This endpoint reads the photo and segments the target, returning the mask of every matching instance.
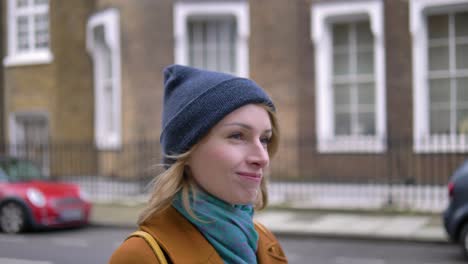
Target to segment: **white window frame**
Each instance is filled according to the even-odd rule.
[[[428,72],[428,62],[427,53],[428,43],[427,22],[426,15],[431,14],[446,13],[455,10],[459,10],[461,7],[468,8],[468,0],[410,0],[410,30],[412,35],[413,89],[413,125],[414,129],[413,134],[413,150],[418,153],[457,152],[468,152],[468,137],[465,135],[430,135],[429,120],[429,113]]]
[[[5,67],[12,66],[30,65],[39,64],[47,64],[53,62],[53,56],[50,50],[50,36],[51,32],[50,27],[50,15],[49,18],[49,47],[40,49],[34,48],[34,42],[30,38],[30,42],[31,48],[27,51],[17,51],[17,32],[16,19],[18,15],[18,11],[16,8],[16,0],[8,0],[7,5],[7,35],[8,39],[7,44],[7,56],[4,58],[3,63]],[[40,7],[39,10],[35,10],[33,11],[29,10],[28,13],[38,12],[43,13],[49,13],[49,5],[46,7]],[[35,35],[31,31],[30,34]]]
[[[247,2],[225,2],[221,3],[217,2],[205,2],[201,3],[183,2],[177,2],[174,6],[174,26],[175,48],[174,52],[175,56],[175,63],[185,65],[189,65],[189,38],[187,26],[187,22],[190,16],[208,16],[231,15],[236,18],[237,30],[236,57],[235,59],[236,69],[234,74],[243,77],[248,77],[249,73],[249,51],[248,44],[250,31],[249,7]]]
[[[95,106],[94,121],[95,139],[95,143],[98,149],[105,150],[113,150],[121,148],[122,142],[122,127],[121,90],[121,65],[120,34],[120,19],[119,12],[115,9],[109,9],[95,14],[88,19],[87,28],[87,36],[86,43],[87,49],[93,59],[94,66],[96,63],[96,51],[93,30],[98,26],[104,26],[105,31],[105,40],[111,51],[112,79],[113,103],[112,116],[112,120],[107,119],[105,105],[102,100],[106,100],[104,93],[104,89],[99,81],[101,77],[97,76],[99,71],[94,70],[94,84]],[[106,131],[107,123],[109,121],[114,123],[114,131]]]
[[[386,123],[385,68],[383,4],[381,0],[369,0],[365,1],[355,1],[351,4],[346,2],[312,4],[311,9],[311,38],[315,45],[315,62],[316,114],[317,121],[316,126],[318,152],[327,153],[351,153],[370,152],[377,153],[386,151]],[[374,39],[374,75],[376,88],[375,93],[375,114],[376,136],[371,136],[334,136],[334,118],[332,84],[332,22],[351,22],[364,19],[363,17],[368,18],[370,23]]]

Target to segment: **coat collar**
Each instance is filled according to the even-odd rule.
[[[154,216],[146,223],[139,228],[150,233],[169,256],[173,263],[202,263],[223,264],[223,261],[216,251],[200,232],[173,207],[171,206],[160,213]]]
[[[173,263],[199,263],[222,264],[224,263],[214,248],[192,224],[172,206],[155,215],[143,225],[139,228],[148,232],[154,237]],[[281,247],[274,235],[262,225],[256,222],[255,227],[259,234],[259,238],[257,256],[258,263],[265,264],[272,264],[287,263],[287,260]]]

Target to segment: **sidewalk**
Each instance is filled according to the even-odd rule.
[[[325,210],[267,209],[256,214],[255,218],[266,226],[274,233],[278,235],[305,235],[327,237],[340,237],[394,240],[436,242],[448,242],[443,228],[440,214],[403,214],[384,212],[329,211]],[[92,224],[131,227],[136,227],[136,218],[143,207],[143,203],[94,203],[91,219]]]

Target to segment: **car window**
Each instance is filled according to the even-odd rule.
[[[453,174],[453,180],[458,180],[456,179],[461,178],[468,174],[468,161],[465,161],[464,163],[457,168]]]
[[[7,182],[8,180],[8,176],[2,168],[0,166],[0,182]]]
[[[18,181],[25,181],[43,179],[40,171],[32,162],[24,160],[13,160],[2,164],[1,166],[9,181],[15,182]]]

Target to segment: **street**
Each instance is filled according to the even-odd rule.
[[[457,247],[453,245],[432,243],[419,243],[342,239],[299,237],[283,236],[279,238],[291,264],[308,263],[331,264],[451,264],[466,263],[461,256]],[[11,263],[20,264],[59,264],[106,263],[109,257],[113,251],[133,229],[129,228],[89,227],[88,228],[53,231],[46,231],[16,235],[10,235],[0,234],[0,263],[5,264]]]
[[[49,231],[19,234],[21,235],[7,235],[0,233],[0,264],[7,264],[12,263],[19,264],[59,264],[98,263],[107,263],[109,256],[118,245],[122,242],[126,235],[130,233],[132,229],[97,227],[89,227],[85,228]]]
[[[462,257],[460,249],[453,245],[441,243],[427,243],[384,241],[365,240],[326,238],[314,238],[280,237],[280,240],[291,264],[292,263],[343,264],[448,264],[467,263]]]

